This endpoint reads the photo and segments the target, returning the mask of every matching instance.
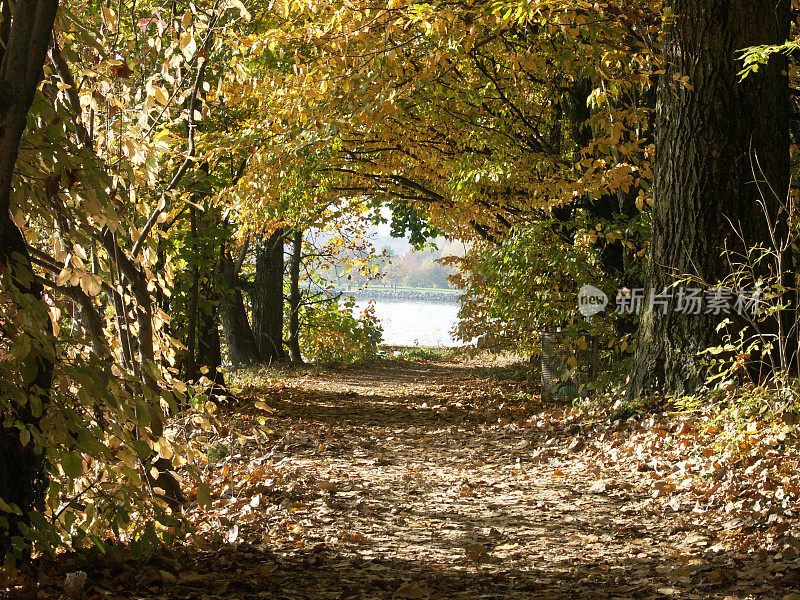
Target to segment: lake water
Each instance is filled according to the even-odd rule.
[[[458,322],[458,303],[443,303],[375,300],[375,314],[383,326],[383,343],[390,345],[407,346],[457,346],[462,344],[451,337],[450,333]],[[367,301],[359,299],[354,310],[358,313],[366,306]]]

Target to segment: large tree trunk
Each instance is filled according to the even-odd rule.
[[[770,0],[674,0],[670,3],[675,19],[666,34],[664,49],[664,69],[657,95],[653,228],[646,286],[659,292],[686,274],[713,285],[726,275],[726,261],[721,255],[726,245],[734,251],[743,250],[734,233],[734,227],[743,233],[746,244],[769,243],[766,221],[756,201],[763,196],[775,217],[778,198],[784,201],[789,177],[788,119],[789,99],[785,60],[774,55],[768,65],[739,83],[737,74],[742,64],[735,59],[742,47],[785,42],[789,33],[789,3]],[[631,398],[652,393],[691,393],[704,382],[699,351],[718,343],[716,328],[723,316],[677,314],[674,301],[668,314],[643,313],[628,393]],[[753,158],[758,159],[760,186],[754,184]],[[687,76],[690,88],[676,80]]]
[[[269,364],[285,360],[283,348],[283,319],[284,231],[281,227],[266,240],[257,245],[256,256],[256,273],[250,293],[253,317],[253,331],[261,360]]]
[[[230,256],[224,253],[221,260],[221,267],[226,288],[220,303],[220,316],[229,358],[234,368],[238,368],[261,361],[245,305],[238,274],[234,262]]]
[[[287,343],[289,351],[290,361],[295,364],[303,364],[303,361],[299,341],[300,331],[299,314],[301,299],[299,283],[301,260],[303,231],[298,228],[294,229],[292,243],[292,253],[290,258],[289,271],[290,284],[289,303],[289,338]]]
[[[51,329],[47,309],[42,300],[42,288],[36,279],[23,236],[10,217],[12,180],[20,143],[34,95],[42,76],[42,69],[51,36],[58,4],[57,0],[19,0],[12,6],[9,0],[2,1],[2,24],[0,28],[0,141],[0,268],[3,272],[4,292],[12,298],[21,293],[33,298],[33,302],[18,308],[30,312],[30,322],[37,324],[41,347],[35,346],[29,356],[24,387],[16,394],[0,397],[3,416],[11,416],[10,422],[0,421],[0,497],[19,506],[23,514],[19,516],[5,512],[3,516],[6,526],[0,526],[0,560],[11,547],[12,538],[20,534],[20,525],[29,522],[29,512],[43,507],[47,478],[43,455],[35,451],[32,442],[23,443],[19,436],[19,429],[13,426],[14,415],[29,426],[38,427],[38,416],[32,413],[30,397],[37,396],[42,406],[47,406],[52,380],[53,350],[50,343]],[[2,340],[4,345],[12,340]]]

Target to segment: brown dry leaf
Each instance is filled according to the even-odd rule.
[[[580,452],[586,448],[586,441],[583,437],[578,437],[572,442],[568,448],[572,452],[576,452],[574,453]]]
[[[181,572],[178,577],[179,583],[191,585],[194,584],[198,584],[206,582],[207,578],[205,574],[194,572]]]
[[[120,63],[122,64],[113,64],[109,66],[109,71],[112,76],[122,78],[127,78],[133,75],[133,72],[125,62]]]
[[[410,599],[417,599],[425,597],[425,593],[419,585],[415,582],[410,582],[402,585],[395,591],[394,597]]]
[[[336,483],[332,481],[328,480],[320,480],[318,484],[321,489],[332,494],[334,494],[338,491],[338,487]]]
[[[518,544],[514,543],[506,543],[496,546],[494,549],[495,552],[504,552],[518,550],[522,547]]]
[[[591,493],[603,493],[607,491],[608,485],[605,480],[598,480],[590,486],[588,491]]]
[[[238,525],[234,524],[228,531],[226,536],[228,543],[235,543],[239,536],[239,529]]]
[[[484,562],[488,557],[488,551],[485,545],[480,543],[472,543],[465,547],[465,556],[471,561],[477,563]]]
[[[657,591],[660,594],[670,596],[676,596],[680,594],[680,590],[677,589],[672,587],[666,587],[662,588],[658,588]]]

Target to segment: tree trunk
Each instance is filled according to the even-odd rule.
[[[80,315],[81,327],[89,341],[91,342],[93,354],[101,360],[114,359],[105,336],[104,325],[101,315],[96,308],[92,301],[91,297],[78,287],[70,286],[61,286],[56,289],[71,298],[80,308]]]
[[[111,293],[116,316],[115,321],[118,337],[120,344],[120,362],[127,368],[134,368],[133,350],[127,316],[127,308],[123,296],[115,290]],[[116,274],[119,278],[119,273]]]
[[[238,368],[251,364],[260,362],[260,357],[244,300],[238,275],[236,272],[234,262],[229,255],[223,254],[221,261],[221,267],[226,288],[220,303],[220,318],[222,325],[229,358],[234,368]]]
[[[0,496],[6,503],[18,506],[21,510],[21,515],[4,512],[0,515],[0,559],[10,550],[13,537],[23,535],[20,526],[29,524],[29,512],[44,509],[44,500],[49,480],[47,475],[44,454],[36,451],[32,442],[22,443],[19,435],[20,430],[12,424],[17,419],[29,427],[38,429],[41,411],[34,412],[32,398],[37,396],[39,407],[46,408],[52,383],[54,348],[51,325],[46,306],[42,300],[43,288],[36,279],[24,241],[23,235],[5,212],[0,217],[0,268],[4,273],[4,294],[7,302],[10,297],[19,300],[19,293],[35,298],[35,303],[17,303],[17,310],[26,310],[25,320],[38,326],[38,331],[25,331],[32,337],[33,347],[21,365],[28,374],[20,376],[23,384],[17,393],[0,398],[0,414],[12,417],[8,428],[0,419]],[[13,340],[3,340],[4,345]]]
[[[295,364],[303,364],[299,340],[300,330],[299,313],[301,298],[299,283],[303,233],[301,229],[295,228],[292,241],[292,253],[290,259],[289,269],[290,285],[289,308],[289,332],[288,347],[291,362]]]
[[[735,56],[744,47],[785,42],[789,33],[789,3],[770,0],[674,0],[670,3],[675,22],[668,26],[664,46],[664,69],[657,93],[653,225],[646,287],[660,291],[688,274],[712,286],[727,274],[723,250],[741,251],[743,244],[736,239],[734,228],[742,231],[746,245],[769,242],[766,220],[757,202],[763,196],[775,218],[777,199],[784,201],[789,177],[788,115],[789,101],[786,59],[774,55],[766,65],[740,83],[737,74],[742,65]],[[667,314],[643,312],[628,392],[630,399],[653,393],[691,393],[705,382],[698,352],[718,343],[716,327],[725,316],[678,314],[673,301]],[[757,156],[760,185],[755,185],[753,165]],[[676,80],[687,76],[690,88]]]
[[[20,143],[34,95],[42,76],[42,69],[50,40],[58,4],[57,0],[17,0],[12,9],[10,0],[3,0],[2,5],[2,25],[0,29],[0,153],[0,267],[3,273],[4,293],[13,298],[21,292],[35,300],[18,309],[29,311],[30,321],[41,329],[31,332],[42,347],[35,346],[30,354],[25,387],[16,393],[0,396],[3,416],[15,414],[26,425],[38,428],[38,416],[32,413],[30,398],[36,395],[43,408],[47,405],[52,381],[54,350],[51,346],[52,332],[46,306],[42,301],[42,287],[36,280],[23,235],[10,218],[12,180]],[[0,527],[0,560],[11,547],[12,538],[20,534],[20,525],[29,523],[29,511],[43,508],[47,479],[44,456],[35,450],[32,442],[23,443],[11,418],[7,428],[5,420],[0,421],[0,498],[21,507],[22,516],[3,513],[4,522]],[[3,340],[4,344],[13,340]]]
[[[189,270],[191,283],[187,305],[187,338],[184,369],[186,381],[195,381],[198,377],[196,356],[197,338],[197,330],[199,294],[199,280],[200,276],[198,266],[199,257],[197,255],[197,225],[196,210],[194,206],[190,206],[190,227],[192,243],[192,264]]]
[[[225,380],[222,368],[221,342],[219,332],[219,323],[217,317],[217,292],[213,289],[212,285],[204,286],[203,293],[204,301],[198,315],[197,324],[197,353],[196,364],[200,367],[208,367],[207,377],[212,383],[211,394],[219,395],[224,394]]]
[[[253,332],[261,360],[269,364],[285,360],[283,349],[283,316],[284,230],[281,228],[259,244],[256,251],[256,273],[250,293],[253,317]]]

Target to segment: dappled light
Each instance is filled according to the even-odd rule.
[[[500,367],[485,359],[464,362],[398,361],[312,373],[297,371],[270,374],[215,411],[213,427],[191,431],[190,437],[211,449],[205,475],[211,486],[211,505],[206,511],[189,505],[187,515],[199,534],[187,547],[175,546],[148,560],[127,555],[125,562],[72,563],[88,572],[90,592],[135,597],[201,598],[208,594],[220,596],[309,598],[467,598],[476,596],[512,598],[703,597],[744,597],[790,586],[797,578],[795,541],[783,546],[784,560],[768,561],[744,551],[785,519],[770,519],[751,506],[734,511],[722,509],[745,483],[763,486],[755,474],[716,494],[701,483],[709,461],[692,457],[707,435],[689,418],[635,424],[588,418],[564,403],[545,404],[525,395],[527,370],[518,363]],[[46,594],[57,594],[66,563],[42,561]],[[660,428],[666,428],[677,448],[666,448]]]

